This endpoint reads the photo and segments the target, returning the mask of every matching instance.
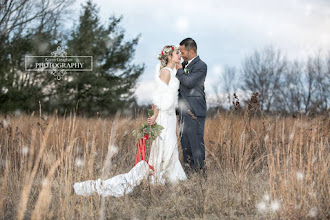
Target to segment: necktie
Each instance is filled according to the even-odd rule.
[[[181,68],[185,69],[185,68],[188,63],[187,61],[184,61],[182,64],[183,67]]]

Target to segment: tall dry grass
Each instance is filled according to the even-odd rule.
[[[155,219],[162,218],[185,219],[298,219],[312,218],[323,219],[329,218],[329,141],[330,121],[328,117],[307,118],[303,117],[293,118],[270,117],[248,118],[230,113],[217,115],[207,119],[205,127],[207,178],[199,174],[195,174],[188,180],[176,186],[168,185],[161,187],[150,186],[146,180],[130,194],[120,198],[107,197],[103,198],[96,195],[85,197],[75,195],[72,186],[74,182],[109,177],[129,171],[134,164],[136,149],[131,131],[147,119],[142,117],[137,119],[119,118],[108,119],[94,118],[89,119],[70,115],[66,117],[25,115],[17,116],[1,116],[0,137],[0,185],[1,194],[0,199],[0,219],[134,219]]]

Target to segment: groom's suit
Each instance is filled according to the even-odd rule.
[[[177,70],[176,76],[180,82],[179,93],[179,118],[181,130],[180,131],[181,143],[183,151],[184,163],[189,164],[192,168],[197,169],[203,168],[205,159],[204,134],[204,128],[206,112],[206,102],[204,88],[204,84],[207,72],[207,65],[197,56],[186,66]],[[197,120],[194,120],[192,116],[187,113],[188,108],[196,116]]]

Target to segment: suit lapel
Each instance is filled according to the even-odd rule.
[[[194,59],[192,59],[194,60],[185,67],[186,68],[190,67],[196,63],[200,60],[199,56],[198,56]]]

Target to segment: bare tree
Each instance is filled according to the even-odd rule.
[[[327,100],[327,105],[326,110],[328,111],[330,107],[329,105],[330,101],[330,51],[329,51],[326,58],[326,63],[325,76],[326,80],[324,82],[325,93],[324,94]]]
[[[330,53],[328,53],[328,56],[324,56],[324,58],[321,57],[321,61],[319,63],[318,71],[316,81],[316,87],[317,101],[316,105],[317,105],[319,111],[325,111],[329,108],[330,96]]]
[[[281,88],[281,78],[286,68],[287,63],[285,58],[280,51],[281,50],[276,50],[272,47],[268,47],[260,52],[256,51],[250,56],[245,58],[242,71],[243,72],[242,79],[242,88],[247,91],[254,92],[259,92],[260,106],[262,110],[269,111],[275,108],[276,101],[280,100]]]
[[[68,12],[67,8],[74,1],[70,0],[38,0],[34,1],[24,0],[2,0],[0,3],[0,88],[3,88],[6,92],[0,94],[0,102],[3,103],[2,110],[8,110],[16,107],[14,106],[24,106],[23,103],[32,103],[37,106],[35,99],[42,99],[41,84],[45,82],[46,74],[38,72],[25,72],[24,56],[28,54],[43,55],[47,54],[52,48],[53,41],[58,35],[58,28],[60,19]],[[31,99],[30,102],[25,100]],[[27,94],[34,94],[33,96]]]
[[[304,97],[304,102],[305,112],[308,112],[311,105],[311,99],[314,92],[313,86],[314,86],[316,78],[315,80],[315,75],[316,77],[315,70],[314,70],[312,58],[309,58],[306,65],[305,77],[306,79],[306,87]]]
[[[223,107],[226,99],[222,94],[222,90],[221,88],[222,84],[220,80],[219,81],[215,83],[212,85],[213,87],[214,96],[212,97],[208,97],[208,101],[209,105],[215,107],[215,106],[219,107],[219,106]]]
[[[237,87],[236,76],[237,76],[235,67],[231,67],[227,66],[226,65],[225,70],[221,77],[222,80],[223,90],[226,93],[228,100],[229,105],[231,106],[232,100],[232,96],[234,92],[237,92]]]
[[[330,55],[323,58],[320,53],[314,57],[309,57],[306,66],[305,76],[306,80],[306,85],[304,100],[305,112],[318,112],[327,110],[329,106],[329,96],[330,94],[329,89],[330,85],[329,60]]]
[[[10,36],[16,30],[20,31],[24,30],[28,25],[32,26],[36,26],[36,23],[40,23],[39,28],[43,29],[44,25],[52,23],[49,21],[54,21],[59,18],[59,15],[64,13],[68,10],[65,9],[74,1],[70,0],[37,0],[33,1],[29,0],[3,0],[0,4],[0,34]]]
[[[222,105],[226,102],[226,98],[228,101],[229,106],[231,106],[233,93],[236,92],[237,86],[236,77],[237,73],[235,67],[232,67],[226,66],[223,73],[219,76],[218,81],[213,85],[213,89],[215,94],[216,99],[215,101],[218,105]]]
[[[280,110],[292,113],[300,112],[302,107],[303,101],[303,83],[302,79],[303,73],[303,65],[297,61],[293,62],[289,64],[288,62],[287,68],[283,75],[283,77],[281,89],[281,93],[282,97],[279,99],[283,101],[279,103],[278,102],[279,110]]]

